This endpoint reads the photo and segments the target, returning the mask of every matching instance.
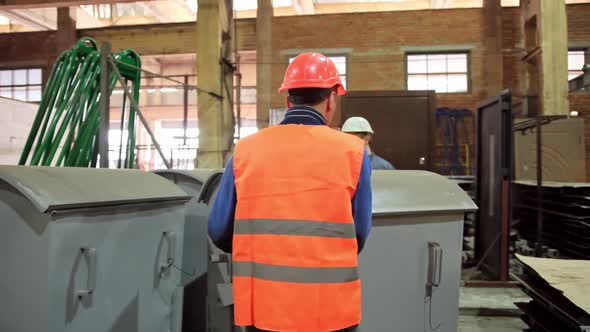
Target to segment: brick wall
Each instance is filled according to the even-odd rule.
[[[321,50],[327,53],[331,51],[348,55],[348,88],[352,90],[405,90],[405,49],[428,47],[440,50],[463,46],[467,49],[471,49],[471,91],[467,94],[438,94],[438,106],[475,109],[481,99],[496,91],[488,91],[483,78],[483,61],[486,54],[482,45],[483,18],[481,9],[455,9],[449,10],[404,11],[303,16],[275,17],[273,23],[273,89],[278,89],[289,57],[306,50]],[[521,96],[520,79],[521,75],[520,60],[524,54],[521,27],[520,8],[503,8],[503,78],[504,86],[513,90],[515,96]],[[590,45],[590,4],[578,4],[567,7],[569,39],[572,45]],[[284,103],[284,96],[274,93],[272,107],[282,107]]]
[[[588,48],[590,45],[590,26],[589,22],[590,14],[590,5],[571,5],[567,7],[568,23],[568,39],[571,47],[583,46]],[[585,145],[586,149],[587,181],[590,181],[590,97],[590,93],[578,92],[570,94],[570,111],[578,111],[583,117],[585,121]]]
[[[273,92],[272,107],[283,107],[285,98],[276,92],[280,84],[290,56],[306,50],[334,51],[348,56],[348,89],[353,90],[405,90],[405,51],[409,48],[430,48],[442,51],[451,47],[463,47],[471,50],[470,68],[471,74],[471,91],[466,94],[438,94],[437,106],[442,107],[475,109],[484,96],[498,91],[487,91],[483,76],[483,68],[485,52],[482,42],[483,20],[483,9],[454,9],[444,10],[406,11],[273,17],[273,74],[272,78]],[[520,60],[524,53],[522,40],[520,8],[503,8],[503,34],[503,78],[504,86],[513,90],[516,96],[522,96]],[[567,7],[569,40],[571,46],[590,46],[590,4],[578,4]],[[590,140],[590,95],[582,93],[570,96],[572,109],[580,111],[588,120],[586,126],[586,137]],[[251,21],[243,20],[237,23],[241,33],[240,46],[244,49],[254,49],[253,44],[241,45],[247,42],[253,43],[255,30]],[[0,44],[0,50],[14,60],[16,38],[28,38],[39,37],[39,33],[8,36],[8,42]],[[590,145],[587,141],[587,155],[590,159]]]
[[[520,85],[522,74],[520,67],[520,58],[524,55],[522,37],[520,12],[520,8],[505,8],[503,11],[503,25],[504,33],[503,37],[504,61],[504,82],[506,87],[512,89],[515,96],[522,96],[523,92]],[[590,25],[588,24],[590,19],[590,5],[586,4],[567,5],[568,29],[568,40],[571,47],[577,47],[581,46],[586,47],[590,47]],[[582,92],[570,94],[570,110],[579,112],[583,117],[585,121],[585,134],[586,160],[587,170],[590,169],[590,94]],[[587,171],[587,180],[590,181],[590,172]]]
[[[584,119],[585,130],[585,139],[586,161],[586,175],[587,181],[590,181],[590,120],[590,93],[571,93],[570,96],[570,111],[578,111]]]
[[[405,49],[426,46],[443,50],[460,45],[471,50],[471,91],[467,94],[439,94],[437,103],[439,106],[475,109],[485,88],[482,82],[482,59],[484,55],[481,47],[482,21],[481,9],[457,9],[455,10],[440,10],[338,14],[308,16],[276,17],[273,22],[273,89],[278,88],[289,57],[299,51],[310,49],[331,50],[348,55],[348,89],[353,90],[404,90],[406,86],[405,71]],[[285,97],[275,94],[273,98],[273,107],[282,107]]]
[[[590,8],[590,4],[578,4],[574,5],[567,5],[568,31],[568,38],[569,42],[585,42],[589,44],[590,40],[590,28],[588,22],[589,22]]]
[[[503,34],[503,41],[502,45],[503,51],[503,77],[504,87],[511,89],[516,96],[521,96],[522,94],[520,85],[520,67],[521,59],[525,52],[523,49],[524,45],[523,42],[520,11],[520,8],[503,8],[503,18],[502,22]]]
[[[348,55],[347,80],[349,90],[404,90],[406,82],[405,73],[405,51],[409,48],[427,47],[443,51],[448,47],[461,45],[471,50],[470,66],[471,76],[471,91],[466,94],[437,94],[437,107],[476,109],[480,101],[487,95],[493,95],[499,91],[488,91],[483,78],[483,69],[485,52],[482,42],[483,20],[481,9],[455,9],[453,10],[409,11],[282,17],[275,17],[273,23],[273,89],[278,89],[289,58],[298,52],[312,49],[327,52],[331,50]],[[503,38],[503,82],[505,88],[510,88],[516,97],[523,96],[521,85],[522,70],[520,65],[524,50],[520,12],[520,8],[502,8]],[[567,7],[569,40],[571,46],[590,46],[590,4],[578,4]],[[572,110],[578,110],[586,119],[586,146],[588,163],[590,167],[590,94],[578,93],[570,96]],[[273,107],[283,107],[285,96],[274,94],[272,102]]]

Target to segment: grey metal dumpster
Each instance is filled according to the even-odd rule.
[[[182,274],[182,285],[187,285],[205,274],[207,270],[207,220],[209,212],[208,206],[201,201],[201,194],[205,188],[208,188],[217,177],[221,177],[223,171],[211,169],[200,169],[196,170],[159,170],[154,172],[177,185],[192,198],[187,206],[187,213],[185,223],[184,241],[183,270],[188,273]]]
[[[478,208],[461,188],[444,177],[432,173],[420,171],[374,171],[372,179],[373,191],[373,229],[359,260],[363,289],[363,319],[360,330],[364,332],[385,331],[413,332],[420,331],[455,332],[457,328],[463,224],[464,213]]]
[[[207,235],[207,223],[211,205],[214,201],[217,188],[223,174],[223,169],[198,169],[196,170],[161,170],[155,172],[175,183],[193,197],[188,204],[185,225],[183,270],[187,271],[182,283],[185,287],[184,294],[183,332],[199,332],[203,331],[218,332],[227,332],[232,331],[232,305],[231,272],[230,267],[231,255],[224,253],[211,242]]]
[[[0,331],[21,332],[143,332],[180,331],[182,299],[179,271],[175,268],[182,259],[182,237],[185,209],[184,204],[189,198],[180,188],[156,175],[132,170],[115,170],[10,166],[0,166],[0,286]]]

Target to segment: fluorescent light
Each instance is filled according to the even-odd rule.
[[[124,94],[124,91],[122,90],[115,90],[111,93],[113,94],[120,95]]]
[[[176,92],[179,90],[176,88],[162,88],[161,87],[160,92],[164,93],[171,92]]]
[[[579,114],[579,112],[577,111],[571,111],[570,114],[571,117],[577,117]]]
[[[154,88],[150,89],[147,89],[147,93],[152,93],[156,92],[156,89],[152,89]]]

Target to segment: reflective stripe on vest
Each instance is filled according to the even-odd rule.
[[[358,280],[358,275],[357,268],[353,267],[335,268],[320,268],[300,267],[282,266],[249,262],[234,262],[233,267],[234,276],[243,277],[253,277],[266,280],[299,283],[343,283]]]
[[[357,245],[351,204],[358,182],[364,149],[363,141],[355,137],[340,133],[325,126],[282,125],[266,129],[241,140],[235,148],[234,167],[237,201],[235,216],[233,248],[234,305],[235,321],[238,326],[255,326],[262,330],[319,332],[338,330],[360,323],[361,289],[358,273]]]
[[[325,222],[294,220],[253,219],[248,220],[241,220],[235,223],[234,230],[234,234],[264,234],[287,235],[301,235],[327,237],[344,238],[356,238],[355,230],[353,224]]]

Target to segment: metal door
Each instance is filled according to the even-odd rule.
[[[478,107],[477,134],[478,159],[477,168],[477,200],[479,207],[475,242],[477,259],[481,261],[480,267],[484,273],[495,280],[500,280],[504,281],[508,279],[508,239],[511,215],[510,202],[510,184],[513,178],[514,168],[514,153],[512,129],[513,119],[511,101],[511,92],[507,90],[483,103]]]
[[[432,170],[434,165],[432,158],[434,140],[435,91],[352,91],[343,97],[342,112],[342,122],[353,116],[361,116],[366,118],[371,124],[375,132],[371,143],[371,147],[375,153],[393,164],[397,169],[414,170]]]

